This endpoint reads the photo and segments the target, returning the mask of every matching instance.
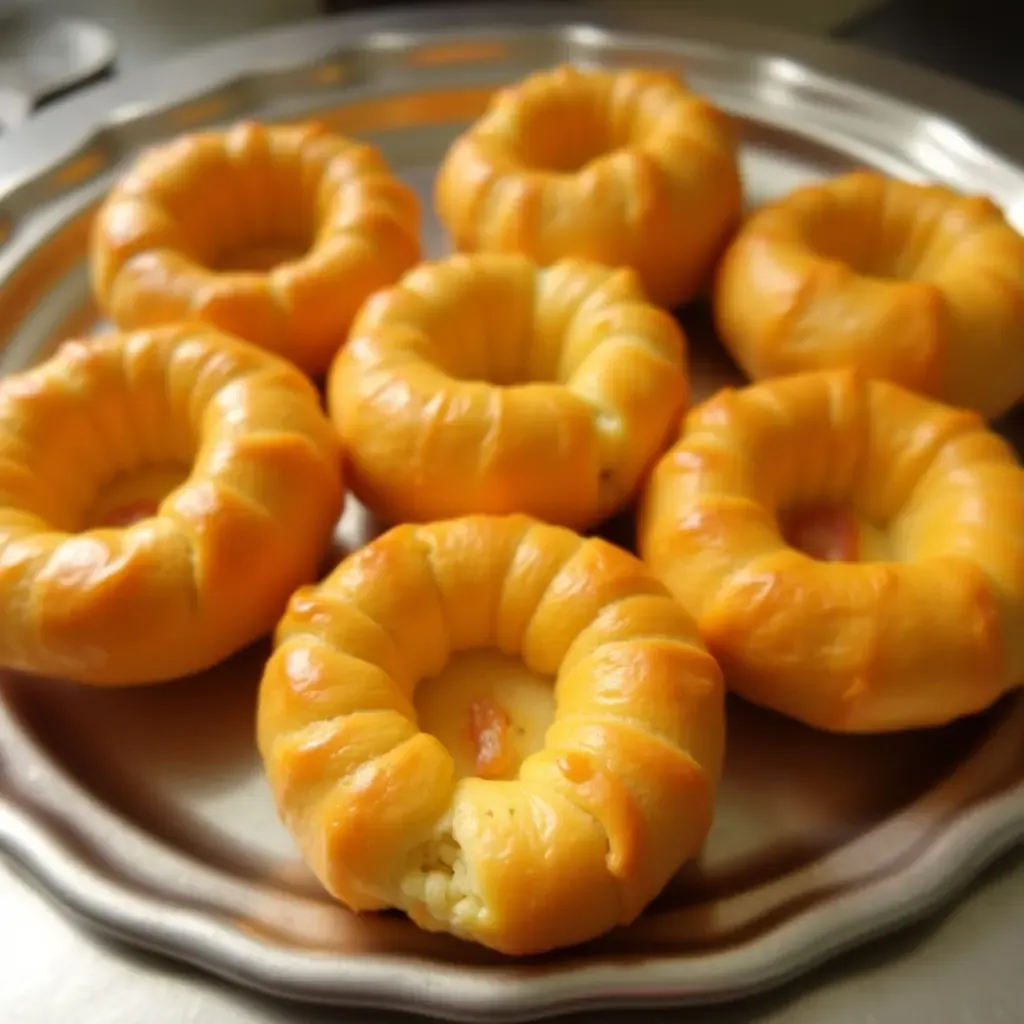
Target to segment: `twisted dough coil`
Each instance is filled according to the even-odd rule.
[[[693,622],[637,559],[605,542],[519,516],[477,517],[393,529],[348,558],[322,584],[298,591],[281,623],[259,692],[258,741],[277,806],[311,867],[331,894],[358,912],[400,907],[422,928],[448,931],[510,954],[526,954],[584,941],[635,918],[704,839],[710,824],[724,741],[723,689],[718,667],[704,649]],[[432,735],[419,731],[412,702],[418,682],[440,672],[454,652],[491,647],[518,656],[534,671],[555,678],[556,715],[541,750],[526,757],[513,781],[453,776],[453,755]]]
[[[331,425],[321,412],[315,388],[290,364],[210,328],[180,326],[66,342],[44,363],[0,382],[0,664],[8,668],[95,684],[147,683],[183,676],[212,665],[272,629],[294,588],[314,578],[342,505],[340,458]],[[136,522],[123,528],[92,527],[106,490],[135,475],[168,467],[190,467],[186,478]]]
[[[328,376],[328,406],[344,442],[353,491],[388,522],[433,520],[462,514],[522,512],[579,529],[605,518],[628,501],[676,427],[689,396],[684,335],[670,315],[646,301],[633,273],[568,259],[543,270],[519,254],[474,254],[423,264],[366,303]]]
[[[642,555],[695,617],[731,688],[748,699],[823,729],[858,733],[937,725],[984,708],[1024,680],[1024,474],[1008,445],[977,414],[948,407],[888,382],[870,382],[847,370],[804,374],[723,392],[691,411],[682,438],[654,470],[642,502],[638,536]],[[846,559],[866,558],[858,564],[819,561],[786,544],[781,526],[788,511],[823,505],[846,505],[864,525],[857,532],[879,531],[878,547],[844,541]]]
[[[321,374],[342,343],[357,309],[370,293],[392,282],[420,259],[418,197],[392,174],[377,149],[333,134],[317,123],[282,127],[243,123],[225,133],[190,134],[147,151],[107,197],[96,218],[91,241],[91,280],[98,305],[121,328],[139,328],[185,319],[198,319],[287,357],[311,375]]]
[[[861,171],[804,187],[755,213],[740,231],[722,259],[715,290],[715,314],[720,338],[749,376],[755,379],[848,366],[994,418],[1024,396],[1024,240],[987,197],[963,197],[939,185],[921,186]]]
[[[484,116],[452,145],[440,169],[435,191],[436,209],[460,250],[522,251],[544,264],[570,256],[636,269],[651,300],[667,307],[688,300],[707,284],[715,262],[740,218],[743,198],[731,121],[707,100],[689,92],[675,75],[655,70],[583,71],[566,66],[535,74],[514,87],[497,92]]]

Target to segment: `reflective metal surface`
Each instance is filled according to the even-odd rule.
[[[37,4],[29,5],[19,4],[14,11],[0,8],[0,126],[7,132],[22,123],[38,105],[94,80],[111,66],[115,58],[117,48],[113,36],[102,27],[80,19],[54,17],[46,5]]]
[[[736,702],[731,707],[728,765],[713,834],[699,863],[685,870],[638,924],[581,949],[515,963],[449,939],[425,935],[397,915],[357,919],[322,896],[277,821],[259,771],[251,732],[262,649],[258,647],[200,678],[149,690],[94,692],[55,682],[5,678],[0,688],[0,843],[61,902],[107,930],[259,989],[319,1001],[406,1008],[453,1018],[514,1020],[581,1006],[727,1000],[780,982],[845,947],[939,906],[1024,833],[1024,702],[1015,699],[945,730],[874,738],[831,738]],[[447,143],[482,106],[492,87],[559,60],[615,65],[651,63],[677,67],[741,119],[747,192],[754,204],[814,177],[866,163],[907,177],[936,179],[994,195],[1024,228],[1024,171],[971,136],[971,129],[814,71],[812,64],[751,50],[713,25],[680,20],[678,42],[667,36],[661,14],[631,29],[576,24],[555,7],[545,7],[531,27],[504,30],[484,26],[469,8],[440,20],[460,29],[423,35],[411,15],[281,31],[245,48],[225,47],[182,64],[166,82],[102,108],[79,104],[77,122],[64,110],[25,131],[25,173],[9,180],[0,198],[0,320],[8,332],[0,373],[41,359],[61,337],[93,327],[82,258],[90,208],[141,143],[196,126],[250,117],[316,116],[380,144],[398,171],[428,198],[433,173]],[[687,311],[698,396],[739,377],[706,329],[706,310]],[[352,502],[339,529],[339,552],[367,539],[373,522]],[[1024,144],[1024,115],[994,119]],[[627,515],[609,526],[608,534],[628,544],[632,529]],[[444,252],[445,238],[431,219],[427,250]],[[103,118],[101,128],[89,130],[86,109]]]

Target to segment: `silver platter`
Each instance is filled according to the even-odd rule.
[[[9,676],[0,679],[0,845],[64,906],[101,928],[254,989],[309,1001],[403,1009],[457,1020],[519,1021],[580,1008],[725,1001],[776,985],[850,946],[937,908],[968,884],[986,863],[1024,837],[1024,700],[1014,699],[945,729],[885,737],[843,738],[821,735],[736,701],[731,705],[729,756],[715,827],[700,862],[684,871],[636,925],[577,950],[515,963],[453,940],[424,934],[398,916],[356,918],[323,896],[277,820],[259,770],[251,728],[262,646],[201,677],[146,691],[100,692]],[[283,119],[313,116],[379,144],[397,170],[429,200],[432,177],[444,149],[496,86],[560,61],[609,66],[641,64],[673,67],[735,114],[744,136],[743,171],[753,205],[813,178],[861,165],[992,195],[1024,229],[1024,112],[938,78],[842,49],[673,15],[665,7],[593,8],[538,5],[506,10],[483,5],[309,23],[201,52],[70,101],[0,141],[0,166],[21,168],[0,179],[0,321],[6,330],[0,372],[11,372],[44,358],[60,338],[95,328],[83,259],[91,209],[140,146],[186,130],[248,118]],[[696,310],[686,311],[698,396],[739,379]],[[353,500],[337,532],[342,551],[366,541],[373,524]],[[440,255],[447,245],[436,222],[427,221],[428,251]],[[611,525],[611,536],[630,541],[629,516]],[[1022,438],[1021,417],[1009,417],[1000,428]]]

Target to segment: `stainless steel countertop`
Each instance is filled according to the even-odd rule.
[[[995,866],[942,920],[932,920],[852,954],[770,996],[719,1010],[628,1015],[638,1022],[805,1024],[869,1024],[921,1020],[936,1024],[996,1024],[1024,1019],[1024,976],[1020,969],[1024,947],[1019,924],[1024,918],[1024,850]],[[66,917],[30,883],[0,861],[0,1019],[6,1024],[51,1024],[73,1020],[80,1024],[323,1024],[340,1021],[362,1024],[395,1024],[413,1019],[402,1015],[296,1007],[250,995],[177,966],[110,942]],[[36,0],[57,12],[95,18],[116,32],[121,53],[118,66],[126,72],[195,45],[316,13],[316,0],[251,0],[219,4],[206,0]],[[818,0],[778,4],[774,21],[817,31],[825,27]],[[621,1023],[625,1015],[587,1016],[591,1024]],[[856,9],[857,0],[845,0],[836,7],[843,16]],[[730,15],[744,12],[739,0],[727,4]],[[697,1],[695,9],[718,9]],[[753,11],[759,0],[748,0]]]

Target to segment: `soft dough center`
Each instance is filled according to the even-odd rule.
[[[453,755],[457,778],[472,776],[489,779],[515,779],[523,759],[543,747],[544,734],[554,718],[555,707],[552,681],[529,670],[519,659],[488,650],[472,650],[454,653],[442,673],[417,685],[415,700],[420,729],[437,737]]]

